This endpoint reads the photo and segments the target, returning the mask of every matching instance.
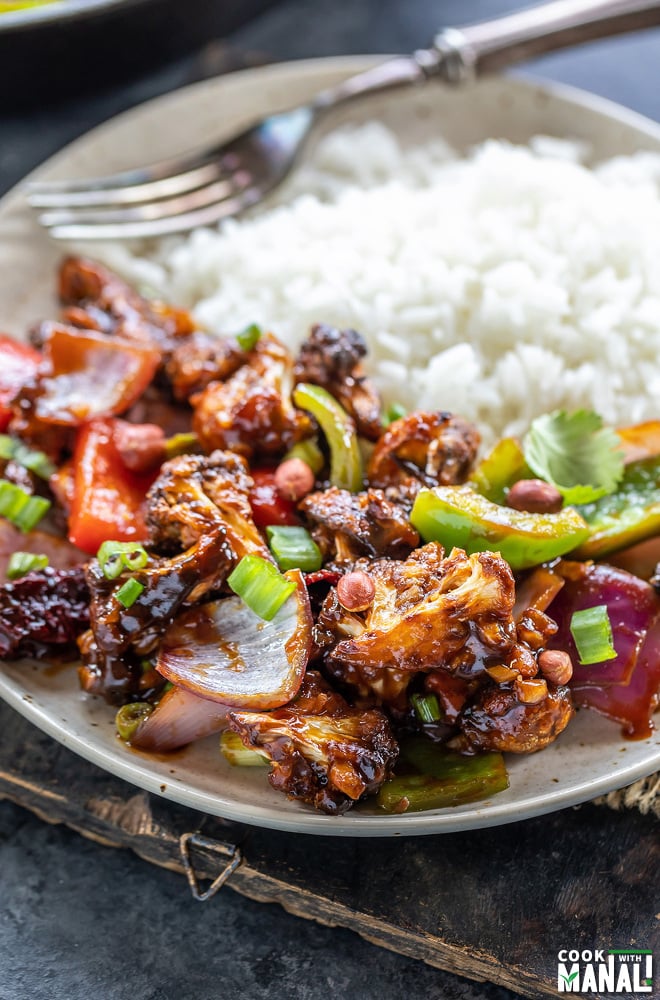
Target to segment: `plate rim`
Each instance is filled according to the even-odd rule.
[[[0,673],[0,697],[29,721],[63,745],[92,763],[140,788],[194,809],[250,825],[307,834],[357,837],[431,835],[507,824],[580,804],[649,775],[660,767],[660,747],[645,760],[607,773],[595,780],[585,780],[551,794],[529,796],[524,804],[517,808],[515,803],[474,804],[471,809],[430,811],[398,817],[350,812],[342,817],[331,817],[312,811],[287,810],[288,803],[283,799],[281,811],[255,803],[248,807],[220,798],[223,811],[219,811],[218,796],[188,785],[181,788],[176,780],[169,781],[164,792],[161,777],[133,758],[112,753],[102,746],[90,746],[83,738],[65,727],[38,705],[26,700],[25,693],[6,675]],[[278,80],[311,78],[324,71],[347,75],[379,62],[384,57],[352,55],[283,62],[200,81],[137,105],[101,123],[71,142],[40,164],[0,199],[0,210],[10,206],[21,197],[24,184],[50,172],[75,149],[86,144],[104,131],[111,130],[138,110],[147,107],[162,113],[169,103],[184,102],[204,92],[240,86],[246,75],[252,79],[262,76]],[[660,124],[617,103],[572,86],[525,75],[511,74],[515,86],[551,96],[641,131],[660,145]],[[128,0],[112,0],[117,6]]]
[[[648,776],[660,767],[660,743],[657,730],[643,742],[657,743],[657,748],[648,761],[609,771],[597,780],[584,781],[552,794],[552,807],[548,808],[548,795],[530,796],[520,808],[510,801],[498,804],[496,796],[466,810],[462,807],[411,813],[401,818],[391,814],[363,814],[351,811],[341,816],[330,816],[304,808],[283,812],[255,803],[247,807],[222,798],[222,811],[218,811],[218,796],[186,785],[179,787],[177,779],[171,777],[164,783],[161,775],[149,770],[146,757],[115,754],[101,745],[89,745],[82,736],[72,732],[12,683],[12,679],[0,673],[0,698],[60,744],[108,773],[121,778],[134,786],[193,809],[239,823],[275,830],[326,836],[369,837],[437,835],[505,825],[583,804]]]

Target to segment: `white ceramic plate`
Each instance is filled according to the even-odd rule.
[[[509,759],[510,790],[477,805],[392,817],[363,805],[338,820],[291,802],[271,789],[261,768],[230,768],[219,754],[214,737],[170,757],[156,758],[128,750],[115,736],[112,709],[80,693],[75,670],[54,672],[28,664],[10,664],[0,671],[0,696],[41,729],[87,759],[138,786],[207,813],[267,827],[327,835],[378,836],[427,834],[508,823],[582,802],[660,769],[660,737],[634,742],[620,740],[619,727],[589,712],[581,712],[560,739],[541,754]],[[312,61],[254,70],[196,85],[143,106],[101,126],[57,155],[32,176],[51,178],[105,173],[174,154],[227,133],[261,114],[306,100],[313,92],[369,65],[372,61],[354,58]],[[566,88],[497,78],[466,90],[452,91],[433,85],[350,111],[353,122],[374,114],[382,118],[407,142],[413,143],[440,132],[461,149],[491,136],[522,142],[539,133],[585,140],[591,145],[595,159],[642,149],[660,150],[660,127],[624,109]],[[0,202],[0,328],[19,335],[36,319],[53,314],[55,266],[63,248],[51,244],[37,228],[18,188]]]

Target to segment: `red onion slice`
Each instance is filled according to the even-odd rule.
[[[553,648],[565,650],[571,655],[574,667],[571,688],[590,686],[602,688],[612,685],[625,685],[629,684],[648,630],[660,613],[660,600],[648,583],[618,568],[604,564],[584,564],[574,579],[567,578],[564,586],[548,609],[548,615],[558,623],[559,630],[548,645]],[[572,617],[575,611],[606,604],[613,632],[613,642],[617,657],[611,660],[587,665],[581,664],[570,630]]]
[[[164,695],[152,713],[141,723],[131,739],[131,746],[150,751],[162,752],[174,750],[216,732],[224,728],[227,706],[202,698],[183,689],[175,686]]]
[[[194,608],[179,617],[168,630],[160,649],[157,670],[170,681],[201,697],[236,707],[261,710],[274,709],[287,703],[295,696],[304,675],[312,644],[312,619],[307,591],[300,571],[294,569],[285,575],[296,583],[296,589],[271,621],[263,621],[237,597],[229,597]]]
[[[74,546],[65,539],[40,530],[34,530],[26,534],[21,532],[6,520],[0,518],[0,583],[6,582],[6,572],[10,557],[13,553],[18,551],[44,555],[48,557],[50,565],[56,569],[67,569],[88,561],[89,556]]]

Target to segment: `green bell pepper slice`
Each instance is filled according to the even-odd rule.
[[[470,554],[481,551],[497,551],[515,571],[541,564],[572,551],[589,537],[590,529],[575,508],[567,507],[555,514],[535,514],[519,511],[493,503],[467,486],[448,486],[421,490],[414,503],[410,520],[425,542],[438,541],[449,551],[456,546]]]
[[[398,813],[437,809],[461,805],[482,800],[510,787],[502,753],[488,753],[471,756],[463,756],[448,750],[422,736],[403,741],[401,747],[401,762],[415,773],[397,775],[382,785],[377,797],[378,806],[388,812]]]
[[[471,474],[469,481],[476,491],[494,503],[504,504],[508,491],[514,483],[521,479],[535,478],[526,462],[520,442],[516,438],[508,437],[500,440],[493,448],[479,463]]]
[[[660,455],[629,463],[625,468],[623,478],[614,492],[589,504],[580,505],[577,509],[590,528],[590,537],[579,545],[575,553],[577,559],[597,559],[660,534]]]
[[[326,438],[330,452],[330,481],[333,486],[353,492],[358,492],[363,487],[363,474],[362,459],[354,421],[333,396],[324,388],[308,383],[299,383],[293,391],[293,400],[295,406],[311,413],[317,421]]]

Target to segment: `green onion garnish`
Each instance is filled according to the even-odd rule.
[[[418,719],[423,723],[432,723],[441,720],[441,713],[438,701],[436,695],[432,694],[428,695],[417,694],[413,694],[410,699]]]
[[[220,739],[220,748],[221,752],[227,761],[233,766],[262,766],[268,763],[268,758],[258,750],[246,747],[243,742],[239,734],[231,730],[227,729],[222,732]]]
[[[243,351],[248,352],[254,348],[262,336],[262,328],[258,325],[254,323],[248,326],[242,331],[236,335],[236,340]]]
[[[167,460],[185,454],[197,451],[199,448],[199,440],[197,435],[192,432],[175,434],[165,440],[165,455]]]
[[[134,578],[129,578],[118,590],[115,595],[116,598],[123,607],[127,609],[131,607],[145,589],[144,585]]]
[[[30,449],[21,442],[3,433],[0,437],[0,459],[6,461],[13,460],[42,478],[46,480],[56,471],[56,467],[44,452]]]
[[[128,742],[132,738],[142,722],[150,715],[153,710],[153,706],[145,702],[128,703],[121,707],[116,714],[115,721],[117,731],[121,738]]]
[[[281,571],[285,572],[290,569],[297,568],[306,572],[313,572],[321,568],[322,560],[322,553],[307,530],[300,526],[268,526],[266,530],[271,551]]]
[[[308,383],[299,383],[292,394],[295,406],[308,411],[315,417],[325,436],[330,450],[330,482],[334,486],[356,492],[362,488],[363,482],[362,459],[354,421],[332,395],[321,387]]]
[[[606,605],[600,605],[574,612],[570,624],[570,628],[578,653],[580,663],[586,665],[614,659],[618,655],[614,647],[612,629]]]
[[[228,585],[256,615],[265,620],[270,621],[295,589],[295,583],[284,578],[273,564],[256,555],[251,554],[243,557],[227,579]]]
[[[34,570],[38,570],[46,568],[49,563],[48,556],[24,552],[15,552],[10,555],[7,567],[6,573],[8,580],[14,580],[22,578]]]
[[[105,576],[108,580],[117,579],[125,569],[136,571],[146,567],[148,560],[148,554],[142,545],[128,542],[105,541],[98,550],[97,558]]]
[[[408,411],[401,403],[394,402],[387,408],[383,422],[384,426],[388,426],[392,423],[399,419],[406,416]]]
[[[296,444],[286,453],[285,460],[294,458],[298,458],[305,462],[312,470],[316,476],[321,471],[325,463],[325,458],[315,438],[310,438]]]
[[[20,487],[6,480],[0,480],[0,516],[4,516],[16,527],[24,533],[31,531],[39,522],[51,506],[50,501],[42,497],[32,496]]]

